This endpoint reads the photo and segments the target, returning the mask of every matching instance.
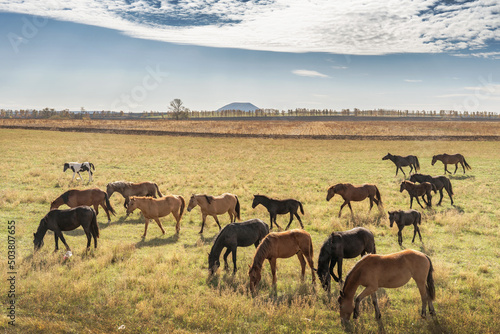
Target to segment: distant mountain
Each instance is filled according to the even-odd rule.
[[[235,102],[224,106],[218,109],[217,111],[230,110],[239,110],[247,112],[252,111],[254,111],[260,109],[251,103],[245,103]]]

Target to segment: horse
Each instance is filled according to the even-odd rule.
[[[202,235],[207,215],[209,215],[213,217],[218,225],[220,231],[221,226],[217,217],[219,215],[227,212],[230,217],[230,223],[236,222],[236,219],[240,220],[240,204],[237,196],[228,192],[216,197],[203,194],[193,194],[190,199],[187,209],[188,213],[199,204],[202,215],[202,225],[199,233]]]
[[[63,172],[64,172],[68,169],[72,169],[73,173],[72,183],[77,173],[81,180],[82,178],[80,172],[85,172],[86,170],[89,174],[89,183],[92,182],[93,171],[95,171],[95,167],[92,163],[88,162],[79,163],[77,162],[68,162],[64,163]]]
[[[432,159],[432,166],[437,162],[435,161],[440,160],[444,165],[444,167],[445,175],[447,171],[450,175],[452,173],[447,170],[447,164],[455,164],[455,170],[453,174],[455,174],[458,168],[458,163],[460,163],[463,169],[463,172],[465,175],[466,169],[472,169],[468,164],[465,159],[463,155],[459,154],[449,155],[445,153],[446,154],[442,154],[434,155]]]
[[[380,209],[382,206],[382,202],[380,193],[376,185],[372,184],[364,184],[360,186],[355,186],[349,183],[339,183],[329,188],[327,194],[326,200],[329,201],[335,194],[339,194],[344,199],[344,203],[341,205],[338,216],[340,218],[343,207],[347,204],[350,209],[352,218],[354,219],[354,216],[350,202],[351,201],[362,201],[368,197],[370,201],[370,207],[369,212],[373,206],[374,201]]]
[[[333,232],[324,243],[321,248],[318,260],[317,274],[325,291],[330,291],[330,274],[336,282],[342,283],[342,263],[344,258],[354,258],[360,255],[363,256],[367,253],[375,254],[376,250],[374,237],[372,232],[365,228],[361,227],[357,227],[351,230],[340,232]],[[334,274],[333,269],[338,262],[338,277]]]
[[[114,216],[116,213],[109,201],[107,193],[97,188],[92,189],[80,190],[75,189],[69,190],[64,193],[57,198],[51,203],[50,210],[58,209],[61,205],[65,204],[71,208],[79,206],[93,206],[97,216],[99,212],[98,209],[99,205],[103,208],[107,215],[109,224],[111,222],[110,211]]]
[[[155,198],[159,197],[163,197],[162,193],[161,193],[157,184],[152,182],[144,182],[136,183],[121,181],[115,181],[117,182],[107,183],[106,191],[110,199],[113,193],[116,192],[120,193],[125,199],[124,206],[126,210],[131,196],[149,196]]]
[[[401,170],[406,178],[406,175],[402,167],[409,166],[410,168],[410,175],[413,170],[417,171],[420,169],[420,165],[417,157],[413,155],[409,155],[404,157],[403,156],[388,154],[381,159],[383,160],[391,160],[396,166],[396,177],[398,173],[398,170]]]
[[[437,192],[436,186],[428,182],[424,182],[420,184],[416,184],[410,181],[404,180],[400,185],[400,192],[403,192],[403,190],[407,190],[407,191],[410,196],[410,210],[412,207],[413,198],[415,198],[418,204],[423,208],[418,198],[420,195],[422,198],[427,207],[432,207],[432,202],[431,204],[432,198],[431,191]],[[424,196],[427,196],[427,201],[426,201]]]
[[[340,316],[343,323],[347,322],[354,311],[354,320],[359,316],[359,305],[362,299],[369,295],[372,295],[372,300],[375,310],[376,319],[381,319],[381,314],[378,305],[376,293],[378,288],[397,288],[403,286],[413,277],[419,290],[422,302],[421,315],[424,319],[426,315],[426,306],[428,305],[430,314],[435,316],[435,312],[432,302],[435,298],[435,290],[433,276],[433,266],[429,257],[422,253],[411,249],[407,249],[396,253],[385,255],[368,254],[358,261],[348,274],[345,283],[338,299],[340,306]],[[354,301],[354,296],[359,285],[366,287]]]
[[[445,176],[439,176],[433,177],[429,175],[417,174],[413,174],[410,178],[410,182],[417,182],[421,183],[426,182],[432,183],[440,193],[440,199],[437,205],[440,206],[443,199],[443,188],[446,190],[451,201],[451,205],[453,205],[453,197],[454,193],[453,193],[451,181]]]
[[[253,244],[256,248],[264,237],[269,233],[269,226],[260,219],[253,219],[238,223],[231,223],[223,228],[217,236],[214,242],[208,257],[209,274],[212,275],[216,272],[220,265],[219,258],[223,248],[227,248],[224,255],[225,269],[229,267],[227,260],[228,255],[232,253],[233,264],[234,266],[233,273],[235,274],[237,270],[236,257],[237,247],[247,247]]]
[[[273,278],[273,286],[276,286],[277,279],[276,274],[276,258],[289,258],[296,254],[301,264],[301,280],[304,281],[306,261],[311,269],[312,279],[312,283],[315,284],[315,279],[313,253],[313,246],[310,234],[304,230],[298,229],[294,229],[283,232],[273,232],[268,234],[262,241],[258,247],[254,256],[253,263],[249,270],[250,284],[250,289],[253,294],[255,290],[256,285],[260,282],[263,263],[266,259],[269,261]]]
[[[94,238],[94,247],[97,248],[97,239],[99,236],[99,228],[96,217],[96,212],[91,207],[85,206],[79,206],[79,207],[63,210],[59,210],[57,209],[49,211],[41,220],[36,233],[34,233],[34,252],[38,251],[44,244],[43,239],[48,229],[54,231],[55,245],[55,251],[58,251],[58,239],[60,238],[65,246],[67,251],[71,251],[61,231],[70,231],[75,229],[80,226],[83,228],[87,237],[87,251],[89,250],[92,238]]]
[[[172,214],[176,220],[176,234],[178,234],[180,230],[180,220],[183,214],[185,206],[185,201],[182,196],[174,195],[167,195],[167,196],[159,198],[132,196],[128,204],[127,211],[127,215],[131,213],[138,208],[142,213],[145,219],[145,230],[142,238],[146,237],[147,230],[150,220],[154,219],[164,235],[165,231],[159,219],[159,218]]]
[[[280,230],[282,228],[276,223],[277,214],[283,214],[290,213],[290,219],[288,224],[285,229],[286,231],[293,220],[294,214],[297,218],[302,228],[304,228],[303,224],[300,217],[296,211],[300,208],[301,213],[304,214],[303,206],[301,202],[294,199],[279,200],[270,198],[264,195],[254,195],[252,206],[254,208],[260,204],[264,206],[268,211],[270,215],[271,229],[273,228],[273,221]]]
[[[402,231],[405,226],[414,225],[414,233],[412,243],[414,242],[417,231],[421,242],[422,242],[422,239],[418,225],[422,224],[421,223],[421,213],[415,210],[408,210],[404,211],[400,210],[398,211],[389,211],[388,213],[390,222],[390,226],[392,229],[394,221],[398,227],[398,243],[402,248],[402,242],[403,240],[402,235]]]

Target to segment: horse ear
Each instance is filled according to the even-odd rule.
[[[317,272],[317,268],[313,268],[314,271]]]

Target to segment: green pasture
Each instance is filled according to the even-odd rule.
[[[15,220],[16,274],[15,290],[16,326],[8,325],[8,284],[2,284],[0,330],[10,333],[341,333],[498,333],[500,329],[500,175],[500,146],[498,142],[414,141],[337,141],[135,136],[19,130],[0,130],[0,217],[3,227],[0,231],[0,255],[3,283],[9,278],[7,263],[7,224]],[[464,175],[461,170],[451,177],[457,206],[452,207],[446,194],[442,206],[423,211],[415,202],[413,207],[423,213],[422,232],[423,242],[410,243],[414,227],[405,227],[403,246],[425,252],[433,261],[436,286],[436,318],[420,319],[420,297],[414,281],[398,289],[378,290],[382,321],[376,322],[369,298],[362,304],[361,315],[348,329],[341,326],[337,304],[338,286],[334,285],[330,296],[322,290],[319,281],[313,289],[309,269],[304,282],[300,282],[300,265],[296,257],[278,260],[276,292],[272,289],[269,265],[265,263],[257,295],[252,297],[248,289],[248,267],[255,251],[254,247],[238,249],[238,271],[236,275],[221,269],[212,279],[208,278],[207,257],[218,228],[210,216],[204,235],[200,236],[201,215],[198,207],[182,216],[180,236],[175,235],[175,223],[172,215],[161,219],[166,231],[164,236],[154,222],[149,225],[147,239],[141,240],[144,229],[143,219],[138,211],[125,220],[122,196],[114,194],[110,200],[117,212],[110,225],[102,209],[98,217],[101,235],[97,249],[85,253],[86,238],[81,228],[65,234],[74,256],[63,262],[64,248],[54,254],[54,236],[50,231],[40,252],[33,254],[33,235],[41,219],[48,211],[51,201],[70,188],[104,187],[111,181],[155,181],[162,192],[183,195],[187,202],[192,193],[220,194],[226,192],[237,194],[241,204],[241,219],[260,218],[269,224],[268,212],[262,207],[251,208],[253,194],[261,193],[278,198],[296,198],[305,205],[304,226],[313,239],[316,264],[321,245],[331,232],[363,225],[375,234],[377,253],[384,254],[399,251],[396,227],[389,228],[387,210],[409,208],[409,196],[398,191],[402,175],[395,176],[395,165],[380,159],[389,152],[400,155],[412,154],[419,156],[422,174],[443,174],[443,164],[431,165],[432,155],[440,153],[462,153],[473,168]],[[353,203],[354,222],[346,206],[342,218],[336,218],[342,201],[338,195],[326,203],[327,187],[339,182],[374,183],[379,187],[384,205],[382,214],[375,207],[368,213],[369,201]],[[82,174],[84,180],[71,183],[72,172],[63,173],[63,163],[69,161],[92,161],[96,167],[93,184],[87,185],[88,174]],[[344,260],[344,277],[357,260]],[[279,216],[277,222],[283,226],[288,222],[288,216]],[[228,223],[228,214],[220,217],[222,226]],[[439,193],[432,200],[437,203]]]

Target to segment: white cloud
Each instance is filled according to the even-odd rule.
[[[410,83],[418,83],[422,82],[422,80],[416,79],[406,79],[403,81]]]
[[[111,0],[72,0],[60,1],[50,0],[43,2],[36,0],[0,0],[0,11],[39,15],[57,19],[115,29],[135,37],[177,43],[285,52],[326,52],[344,54],[375,55],[391,53],[435,53],[485,48],[489,41],[500,41],[500,21],[498,17],[500,2],[493,0],[479,0],[446,5],[436,0],[358,0],[344,1],[322,0],[275,0],[242,2],[235,0],[180,0],[176,5],[166,1],[143,0],[126,2]],[[488,53],[478,51],[478,55],[487,57]]]
[[[293,70],[292,73],[299,76],[312,77],[329,78],[329,76],[312,70]]]

